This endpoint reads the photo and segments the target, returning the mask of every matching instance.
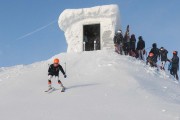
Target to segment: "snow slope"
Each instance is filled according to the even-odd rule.
[[[179,84],[169,78],[168,74],[162,72],[158,72],[154,69],[148,67],[143,62],[127,56],[120,56],[111,51],[98,51],[94,52],[72,53],[58,55],[49,60],[25,66],[22,65],[8,68],[0,68],[0,119],[3,120],[180,120],[180,88]],[[68,77],[67,79],[61,78],[64,84],[69,89],[64,93],[62,93],[58,90],[50,94],[44,93],[47,88],[47,73],[48,65],[55,57],[59,57],[63,66],[65,61],[67,62],[67,73]],[[58,89],[57,81],[53,81],[53,85]]]

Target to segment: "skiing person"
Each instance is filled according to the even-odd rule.
[[[48,73],[48,78],[49,76],[48,83],[48,87],[49,87],[48,91],[45,92],[47,92],[52,89],[53,89],[52,85],[51,84],[51,80],[54,76],[55,78],[58,82],[59,86],[60,85],[62,89],[61,93],[62,92],[66,91],[65,90],[65,88],[62,83],[59,79],[59,71],[61,71],[64,76],[65,79],[67,77],[65,72],[64,72],[63,68],[59,63],[60,61],[57,57],[55,60],[54,58],[54,63],[49,66]]]
[[[179,67],[179,59],[178,55],[177,57],[178,53],[179,52],[175,51],[173,53],[173,58],[170,60],[169,61],[171,62],[172,66],[170,71],[171,75],[173,75],[178,81],[179,79],[178,75]]]
[[[123,42],[122,44],[123,40],[123,37],[121,29],[120,31],[119,29],[114,37],[115,50],[117,53],[122,55],[123,53],[123,47],[122,49],[123,46]]]
[[[146,63],[148,66],[148,62],[149,63],[151,67],[157,67],[157,65],[154,58],[155,58],[154,54],[153,53],[149,53],[149,57],[148,55]]]
[[[159,53],[160,53],[161,63],[162,66],[161,67],[162,70],[165,70],[165,65],[168,59],[167,56],[168,52],[165,48],[164,50],[164,47],[161,47]]]
[[[143,36],[139,36],[138,40],[139,38],[139,40],[137,44],[137,48],[138,54],[140,60],[144,60],[144,56],[145,46],[145,42],[142,37]]]
[[[135,57],[136,55],[136,49],[135,51],[136,47],[136,39],[134,34],[132,34],[130,40],[130,56]]]
[[[158,47],[157,49],[157,44],[155,43],[152,44],[152,48],[150,52],[151,53],[153,53],[155,58],[154,62],[155,60],[155,63],[157,63],[159,57],[160,60],[160,55]]]

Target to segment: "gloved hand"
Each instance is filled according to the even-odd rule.
[[[64,78],[68,77],[66,76],[68,75],[64,75]]]

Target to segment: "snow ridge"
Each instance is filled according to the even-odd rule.
[[[10,68],[0,68],[0,99],[1,97],[0,107],[1,119],[6,120],[37,120],[41,119],[46,120],[59,120],[60,118],[64,120],[117,120],[121,119],[126,120],[135,120],[133,119],[142,120],[180,120],[180,88],[179,83],[175,82],[168,73],[161,71],[157,71],[156,69],[148,67],[143,61],[140,61],[128,56],[121,56],[111,51],[91,51],[93,52],[71,53],[65,53],[57,55],[46,61],[36,63],[26,66],[17,66]],[[68,90],[64,94],[60,93],[57,81],[52,81],[54,86],[57,90],[49,94],[45,94],[43,91],[47,89],[47,72],[48,66],[52,61],[56,57],[60,58],[62,67],[66,61],[67,67],[67,72],[68,78],[65,80],[61,74],[60,78]]]

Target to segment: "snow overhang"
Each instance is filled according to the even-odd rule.
[[[67,9],[63,11],[59,18],[59,19],[58,23],[61,30],[66,31],[67,28],[77,22],[85,19],[92,18],[112,18],[114,21],[115,22],[119,21],[119,9],[118,5],[114,5],[114,4],[112,5],[106,5],[93,7],[89,8],[75,9]]]

